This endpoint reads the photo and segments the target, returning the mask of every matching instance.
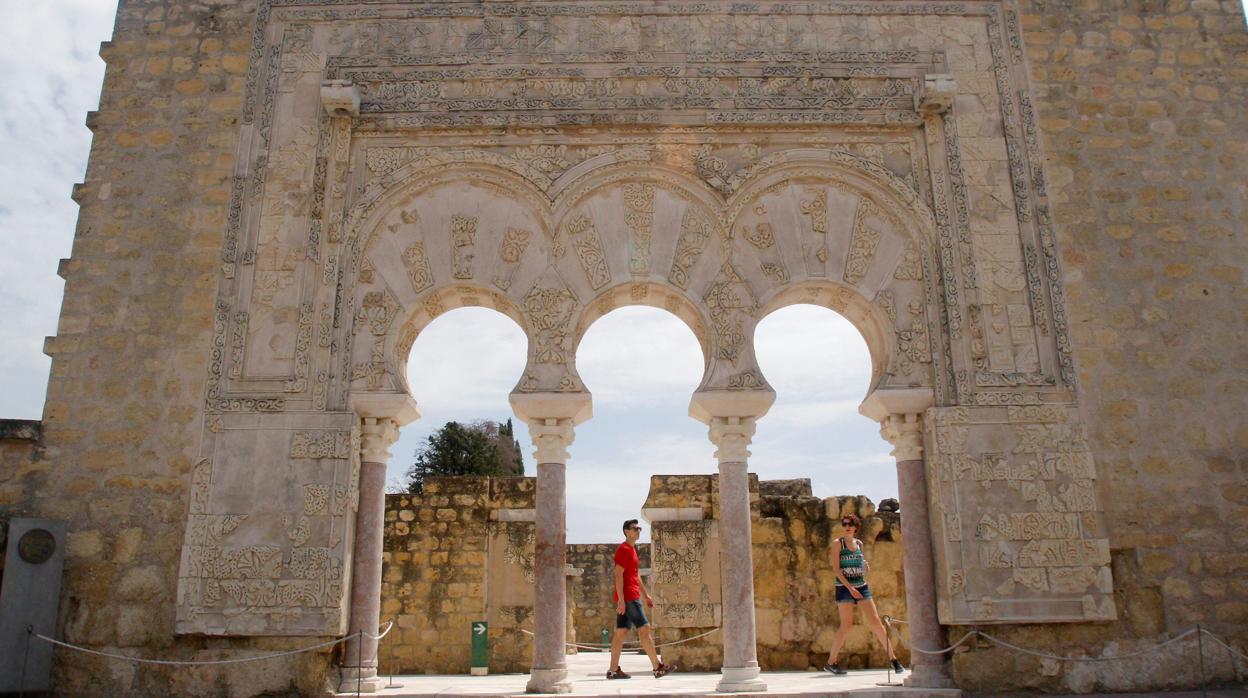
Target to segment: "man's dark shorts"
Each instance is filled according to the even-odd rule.
[[[640,600],[626,601],[625,608],[625,613],[616,615],[616,629],[627,629],[640,628],[645,626],[649,623],[646,617]]]

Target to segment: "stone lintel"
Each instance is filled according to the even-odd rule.
[[[535,522],[536,518],[536,510],[532,508],[503,508],[496,511],[496,520],[502,522]]]
[[[678,521],[699,521],[704,519],[702,507],[653,507],[642,509],[640,514],[642,519],[652,525],[659,522]]]

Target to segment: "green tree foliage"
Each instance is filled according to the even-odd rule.
[[[426,443],[416,451],[414,463],[407,472],[407,490],[412,493],[421,493],[425,478],[433,476],[515,476],[524,474],[523,459],[519,443],[514,437],[513,425],[510,419],[502,424],[486,420],[466,424],[450,421],[427,439]]]

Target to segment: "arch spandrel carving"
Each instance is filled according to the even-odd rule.
[[[708,359],[702,389],[750,389],[768,385],[753,355],[753,327],[775,303],[815,302],[852,315],[878,356],[874,384],[931,385],[934,332],[929,322],[930,291],[924,284],[931,232],[919,232],[932,217],[916,199],[898,200],[890,194],[907,186],[876,169],[852,170],[862,160],[806,149],[772,161],[728,200],[692,176],[668,166],[602,160],[602,167],[567,183],[553,202],[510,168],[446,157],[434,171],[418,174],[416,168],[440,160],[426,157],[388,172],[389,189],[372,189],[347,237],[361,257],[355,277],[346,280],[355,297],[350,373],[352,390],[405,389],[401,356],[423,324],[454,306],[479,304],[497,308],[515,318],[530,338],[530,361],[518,391],[582,391],[572,351],[585,327],[607,307],[645,301],[632,298],[651,289],[695,331]],[[808,282],[826,281],[827,300],[819,301]]]

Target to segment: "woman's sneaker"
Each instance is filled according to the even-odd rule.
[[[905,667],[902,665],[898,659],[892,659],[891,662],[893,672],[897,674],[901,674],[906,671]]]
[[[827,672],[831,673],[835,675],[845,675],[849,672],[839,666],[839,663],[832,663],[830,664],[825,664],[823,670]]]
[[[653,670],[654,678],[660,678],[674,671],[677,668],[673,665],[665,663],[661,663],[659,667]]]
[[[621,679],[630,679],[631,675],[627,674],[621,669],[617,667],[616,669],[608,671],[605,677],[610,680]]]

